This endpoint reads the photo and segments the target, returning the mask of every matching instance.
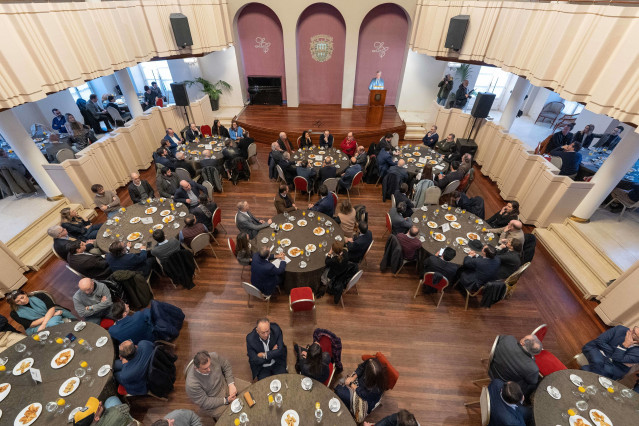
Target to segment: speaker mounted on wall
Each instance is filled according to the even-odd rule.
[[[468,27],[470,15],[458,15],[451,18],[445,43],[445,48],[454,49],[452,50],[458,51],[461,49],[466,33]]]
[[[471,112],[471,115],[476,118],[488,118],[491,108],[496,96],[494,93],[478,93]]]
[[[184,48],[188,46],[192,46],[193,44],[192,38],[188,21],[188,18],[184,15],[180,13],[171,13],[170,16],[170,20],[176,43],[179,48]]]
[[[186,89],[186,84],[182,82],[182,83],[170,83],[172,93],[177,106],[186,106],[184,107],[190,106],[189,98],[188,93]]]

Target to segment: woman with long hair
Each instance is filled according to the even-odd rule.
[[[296,344],[295,346],[297,350],[296,354],[298,358],[298,365],[300,374],[311,378],[323,383],[329,378],[330,373],[330,369],[329,365],[331,361],[330,354],[323,352],[318,342],[314,342],[306,349],[299,348]]]
[[[310,135],[310,131],[304,130],[301,135],[299,139],[299,148],[308,148],[313,146],[312,140]]]
[[[574,136],[572,140],[574,142],[579,142],[582,144],[582,148],[588,148],[592,142],[595,136],[594,133],[595,126],[592,124],[587,124],[582,131],[577,131]]]
[[[387,378],[386,370],[377,358],[373,357],[365,361],[358,366],[354,373],[347,377],[344,383],[336,386],[334,391],[337,395],[350,410],[354,414],[356,421],[362,421],[365,416],[370,413],[377,403],[381,398],[383,393],[386,388]],[[355,407],[350,403],[354,401]]]
[[[251,244],[247,233],[241,232],[236,239],[236,256],[239,263],[244,266],[247,266],[251,264],[252,255],[251,248]]]
[[[231,126],[231,127],[228,132],[229,132],[229,137],[233,140],[235,141],[243,138],[243,128],[239,126],[236,120],[233,120]]]
[[[340,222],[340,226],[346,238],[352,238],[355,229],[356,223],[356,214],[355,210],[348,199],[343,199],[340,204],[339,210],[337,216]]]
[[[327,277],[330,281],[341,275],[348,269],[348,253],[344,247],[344,243],[340,241],[334,241],[330,250],[326,256],[325,262]]]
[[[225,126],[222,125],[219,119],[215,119],[212,128],[212,135],[215,136],[224,137],[228,138],[229,137],[229,133]]]
[[[518,219],[519,213],[519,203],[513,200],[507,202],[506,205],[502,207],[502,209],[485,221],[492,228],[500,228],[508,225],[509,221]]]
[[[84,241],[95,239],[102,224],[96,224],[92,225],[90,221],[85,220],[80,217],[77,212],[67,207],[60,210],[61,220],[61,226],[65,229],[71,237]]]
[[[27,335],[32,335],[52,326],[60,324],[66,319],[76,319],[69,311],[56,305],[50,297],[44,293],[40,293],[29,296],[23,290],[14,290],[7,297],[7,301],[11,308],[11,317],[24,328]]]
[[[79,122],[75,118],[72,114],[68,113],[64,115],[66,119],[65,127],[72,140],[77,150],[79,151],[85,148],[89,145],[97,140],[90,127]]]

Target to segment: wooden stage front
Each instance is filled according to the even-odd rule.
[[[374,124],[367,120],[368,106],[357,106],[350,109],[343,109],[338,105],[302,105],[296,108],[281,106],[249,105],[237,116],[238,125],[250,131],[250,136],[260,143],[269,144],[277,140],[280,132],[285,131],[290,141],[294,142],[301,135],[304,130],[313,130],[312,139],[316,145],[319,140],[319,134],[328,129],[334,137],[334,141],[338,146],[345,137],[348,132],[352,131],[358,143],[365,146],[378,141],[387,132],[399,134],[401,141],[404,137],[406,126],[394,106],[386,106],[380,124]]]

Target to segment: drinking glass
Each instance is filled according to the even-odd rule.
[[[241,414],[239,418],[240,422],[240,425],[243,426],[247,425],[249,423],[249,419],[247,414],[243,412]]]
[[[17,343],[14,348],[15,348],[16,351],[21,354],[22,353],[26,350],[26,345],[25,345],[22,343]]]
[[[86,375],[86,371],[85,369],[80,367],[75,370],[75,376],[80,379],[81,379]]]
[[[47,340],[48,336],[49,333],[47,333],[43,331],[43,332],[38,333],[39,340],[42,345],[45,345]]]
[[[322,421],[322,417],[323,413],[321,409],[319,408],[318,407],[315,411],[315,414],[316,422],[319,423]]]
[[[583,400],[579,400],[581,401],[577,401],[576,406],[578,410],[582,411],[582,412],[587,410],[588,408],[588,404]]]
[[[597,391],[596,387],[593,385],[591,385],[587,387],[586,390],[587,395],[592,396],[596,395]]]
[[[63,340],[63,346],[65,349],[69,346],[70,342],[70,339],[66,337],[64,337]]]
[[[46,406],[46,410],[51,413],[55,412],[57,408],[57,403],[54,401],[49,401]]]
[[[283,400],[282,395],[279,393],[275,395],[275,403],[278,408],[279,408],[282,406]]]

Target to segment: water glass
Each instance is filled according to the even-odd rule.
[[[321,409],[319,408],[318,407],[315,411],[315,414],[316,422],[319,423],[322,421],[322,417],[323,413]]]
[[[591,386],[586,387],[586,394],[590,396],[592,396],[596,395],[597,391],[597,388],[593,385],[589,385]]]
[[[46,406],[46,410],[51,413],[55,412],[57,408],[57,403],[54,401],[49,401]]]
[[[39,340],[42,345],[45,345],[48,337],[49,333],[43,331],[43,332],[38,333]]]
[[[26,349],[26,345],[25,345],[22,343],[17,343],[14,348],[19,353],[23,353]]]
[[[85,369],[80,367],[75,370],[75,376],[80,379],[86,375],[86,371]]]
[[[583,412],[587,410],[588,408],[588,404],[583,400],[579,400],[581,401],[577,401],[576,405],[577,409]]]
[[[283,401],[282,395],[279,393],[275,395],[275,403],[277,407],[277,408],[281,408]]]

